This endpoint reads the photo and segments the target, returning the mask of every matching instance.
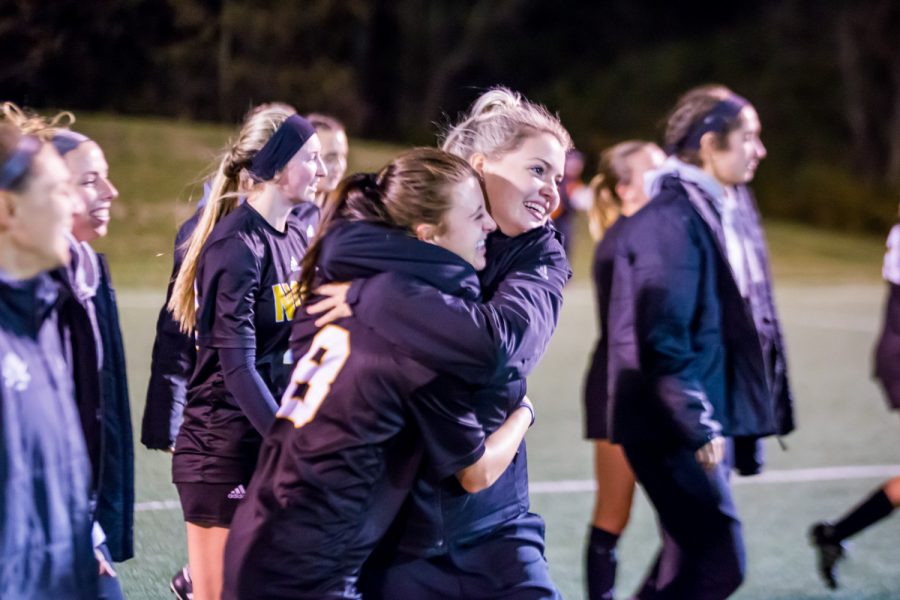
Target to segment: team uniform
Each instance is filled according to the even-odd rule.
[[[185,251],[184,245],[195,229],[206,200],[205,195],[198,204],[197,211],[181,225],[175,237],[173,267],[165,301],[158,315],[155,338],[151,358],[151,368],[142,423],[141,443],[149,449],[167,450],[173,447],[182,421],[187,395],[188,382],[196,363],[196,344],[193,336],[183,333],[167,307],[176,276],[180,270]],[[299,219],[298,226],[304,238],[304,249],[308,246],[315,233],[319,217],[319,209],[314,203],[303,202],[294,209],[294,215]]]
[[[225,598],[360,598],[356,583],[364,561],[387,530],[408,493],[421,465],[443,479],[476,462],[484,452],[484,431],[473,414],[468,387],[397,352],[393,345],[353,316],[318,329],[314,324],[315,317],[302,312],[292,327],[291,352],[298,359],[290,390],[286,393],[275,424],[266,439],[252,484],[232,524],[226,551]],[[384,237],[407,241],[416,251],[396,260],[395,267],[425,279],[446,293],[474,300],[478,298],[478,282],[474,269],[449,251],[410,238],[406,233],[360,222],[337,223],[322,242],[321,281],[348,280],[372,275],[371,266],[390,244]],[[345,250],[366,257],[360,265],[338,258]]]
[[[75,404],[70,372],[65,362],[54,307],[58,289],[45,274],[24,282],[10,280],[0,271],[0,451],[0,533],[0,598],[69,598],[83,600],[97,599],[97,566],[91,542],[92,518],[89,502],[91,470]]]
[[[626,225],[628,217],[620,216],[606,231],[600,242],[596,245],[592,268],[592,272],[598,316],[599,335],[586,378],[584,394],[585,438],[604,440],[609,438],[608,425],[608,380],[607,376],[608,360],[608,328],[610,297],[612,282],[615,251],[619,236]]]
[[[277,407],[273,401],[284,391],[291,366],[285,362],[292,317],[299,301],[295,279],[305,247],[305,238],[298,219],[289,216],[285,232],[278,231],[245,202],[217,224],[205,244],[198,259],[196,286],[198,304],[196,328],[197,344],[197,363],[188,386],[188,399],[173,458],[173,480],[178,488],[186,520],[227,526],[253,472],[263,436],[250,420],[256,417],[261,424],[269,422]],[[236,351],[254,362],[245,371],[236,369],[232,380],[237,391],[228,388],[220,354]],[[266,389],[273,395],[266,399]]]
[[[480,275],[484,304],[450,297],[417,280],[387,272],[354,286],[356,298],[350,297],[355,315],[404,351],[434,369],[453,373],[469,383],[478,384],[473,400],[478,420],[488,434],[496,430],[521,402],[526,390],[525,376],[534,368],[548,345],[561,309],[563,288],[571,274],[557,231],[549,224],[512,238],[496,232],[487,239],[487,267]],[[476,494],[467,494],[455,478],[439,478],[427,473],[418,479],[407,510],[398,522],[397,553],[379,552],[365,583],[365,594],[374,598],[462,597],[467,598],[558,598],[544,559],[543,520],[529,511],[526,450],[524,440],[511,465],[490,488]]]

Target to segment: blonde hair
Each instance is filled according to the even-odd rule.
[[[402,229],[412,233],[418,224],[435,225],[439,232],[443,230],[445,215],[454,205],[449,188],[470,178],[480,182],[477,172],[462,158],[435,148],[414,148],[400,154],[376,174],[359,173],[345,178],[329,196],[323,209],[317,237],[304,256],[301,277],[301,298],[307,298],[312,288],[322,240],[337,219],[372,222]]]
[[[600,156],[597,175],[590,181],[589,186],[592,192],[593,201],[589,210],[589,229],[594,241],[600,241],[605,233],[621,215],[622,201],[615,188],[621,183],[631,184],[632,172],[627,161],[629,157],[647,148],[656,146],[651,142],[636,140],[627,140],[619,143],[603,151]]]
[[[504,87],[495,87],[482,94],[475,102],[469,111],[461,120],[446,131],[441,142],[442,149],[468,161],[476,153],[495,159],[519,148],[526,138],[539,133],[549,133],[557,139],[566,152],[573,147],[571,137],[556,115],[551,114],[544,106],[530,102],[518,93]]]
[[[249,112],[236,139],[222,154],[212,180],[210,193],[195,230],[185,243],[186,252],[181,268],[175,280],[171,298],[167,306],[183,332],[190,333],[196,325],[195,280],[199,255],[214,226],[238,206],[240,193],[248,191],[241,187],[241,173],[250,166],[252,158],[274,134],[285,120],[297,111],[290,106],[280,103],[270,103],[257,106]]]
[[[5,120],[17,128],[23,135],[32,135],[48,143],[60,130],[69,130],[76,120],[74,114],[68,111],[61,111],[51,118],[43,117],[29,110],[23,109],[12,102],[4,102],[0,107],[0,113]]]

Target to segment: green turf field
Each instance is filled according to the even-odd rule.
[[[831,594],[818,582],[805,532],[812,520],[835,516],[877,485],[882,477],[852,467],[885,466],[900,471],[900,419],[887,411],[869,375],[872,347],[880,319],[884,290],[878,278],[883,240],[822,232],[796,224],[769,223],[767,229],[773,253],[778,297],[789,345],[799,430],[787,438],[788,452],[771,447],[767,477],[735,481],[735,495],[744,521],[750,575],[735,598],[795,600],[817,598],[864,599],[900,598],[900,515],[856,538],[849,560],[843,565],[844,589]],[[155,322],[171,260],[171,244],[178,222],[194,210],[190,197],[230,130],[222,126],[89,115],[81,118],[77,127],[99,140],[106,150],[113,179],[123,193],[115,208],[110,237],[98,246],[109,254],[117,287],[126,342],[136,439],[139,431]],[[529,394],[536,404],[539,419],[529,435],[533,507],[547,519],[547,556],[557,583],[567,599],[583,598],[582,549],[592,502],[590,446],[581,439],[581,389],[583,373],[594,341],[595,325],[588,275],[590,245],[583,222],[572,260],[576,276],[568,289],[561,323],[547,355],[529,381]],[[168,579],[186,560],[183,526],[169,472],[169,455],[137,448],[136,557],[118,568],[129,599],[168,598]],[[654,555],[657,543],[653,514],[639,496],[632,521],[622,540],[619,597],[628,597]],[[397,148],[351,139],[351,169],[373,169],[384,163]]]

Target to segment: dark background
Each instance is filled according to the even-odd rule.
[[[467,106],[484,87],[505,83],[559,112],[578,145],[593,158],[604,146],[629,137],[659,138],[665,114],[680,93],[699,83],[723,82],[750,99],[759,109],[770,154],[755,183],[765,214],[842,229],[884,233],[896,217],[900,171],[900,2],[822,0],[653,2],[634,0],[552,2],[545,0],[339,0],[278,1],[236,0],[0,0],[0,97],[33,107],[169,116],[191,120],[237,122],[252,103],[283,99],[303,111],[331,112],[346,121],[352,135],[403,143],[432,143],[441,124]]]

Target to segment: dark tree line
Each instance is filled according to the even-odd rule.
[[[481,88],[503,82],[558,110],[580,146],[591,151],[627,136],[658,136],[660,122],[677,95],[694,84],[721,80],[752,99],[761,111],[768,141],[780,159],[770,177],[820,180],[836,164],[877,194],[900,182],[900,3],[890,0],[765,0],[747,3],[700,0],[660,3],[643,0],[566,1],[525,0],[197,0],[0,0],[0,96],[30,105],[169,115],[193,119],[236,121],[252,103],[275,99],[289,101],[300,109],[330,111],[346,120],[354,134],[423,144],[432,141],[438,122],[464,108]],[[825,191],[840,186],[820,184]]]

